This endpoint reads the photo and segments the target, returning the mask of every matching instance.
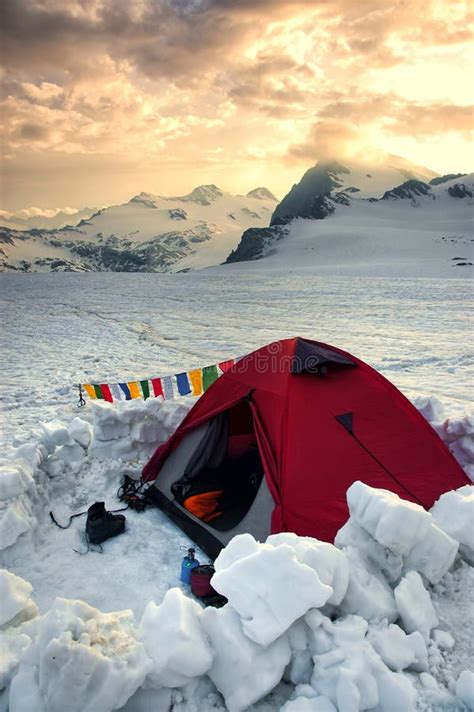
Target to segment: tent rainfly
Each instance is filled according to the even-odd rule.
[[[270,533],[288,531],[330,542],[348,517],[345,492],[355,480],[391,491],[426,508],[430,508],[443,492],[470,483],[463,471],[441,439],[414,406],[381,374],[354,356],[335,347],[301,338],[292,338],[269,344],[243,358],[221,376],[196,403],[172,437],[155,452],[143,471],[143,480],[152,483],[146,492],[147,498],[159,506],[213,559],[234,535],[247,532],[263,542]]]

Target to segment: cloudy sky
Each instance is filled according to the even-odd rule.
[[[472,128],[473,112],[472,4],[454,0],[3,0],[3,41],[2,146],[4,165],[0,208],[11,210],[32,206],[43,208],[93,206],[123,201],[141,190],[165,194],[182,194],[201,183],[215,183],[225,190],[244,192],[263,184],[281,197],[295,180],[320,157],[375,156],[374,148],[401,155],[440,172],[473,170]]]

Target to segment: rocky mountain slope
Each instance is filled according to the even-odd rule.
[[[318,164],[307,172],[275,209],[268,228],[252,227],[244,233],[238,247],[227,257],[227,264],[269,258],[273,266],[308,266],[325,271],[334,270],[341,273],[374,271],[378,274],[418,270],[422,274],[453,274],[453,267],[472,268],[474,261],[473,250],[472,211],[474,191],[473,175],[454,174],[438,176],[427,170],[387,164],[376,169],[333,161]]]
[[[253,225],[267,226],[277,201],[266,188],[257,188],[244,197],[222,192],[215,184],[196,187],[190,194],[178,197],[166,197],[143,193],[134,196],[128,203],[103,209],[74,226],[51,230],[45,229],[13,230],[7,226],[0,228],[0,271],[44,272],[49,271],[116,271],[173,272],[204,267],[222,262],[237,244],[244,230]]]

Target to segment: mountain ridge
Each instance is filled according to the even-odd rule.
[[[267,225],[276,202],[267,189],[254,189],[259,195],[239,196],[224,192],[214,184],[196,186],[189,194],[176,197],[155,195],[145,191],[132,196],[128,202],[103,208],[74,225],[68,225],[63,228],[18,230],[7,227],[0,228],[0,271],[182,271],[209,266],[223,261],[238,242],[243,231],[252,225]]]

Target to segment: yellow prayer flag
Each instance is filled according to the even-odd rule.
[[[96,393],[93,385],[89,384],[83,384],[83,387],[86,391],[89,397],[93,399],[96,399]]]
[[[139,398],[141,397],[141,394],[139,382],[129,382],[128,385],[130,391],[130,395],[132,399]]]
[[[192,395],[195,396],[201,395],[203,392],[203,388],[202,369],[196,369],[189,372],[188,375],[192,388]]]

